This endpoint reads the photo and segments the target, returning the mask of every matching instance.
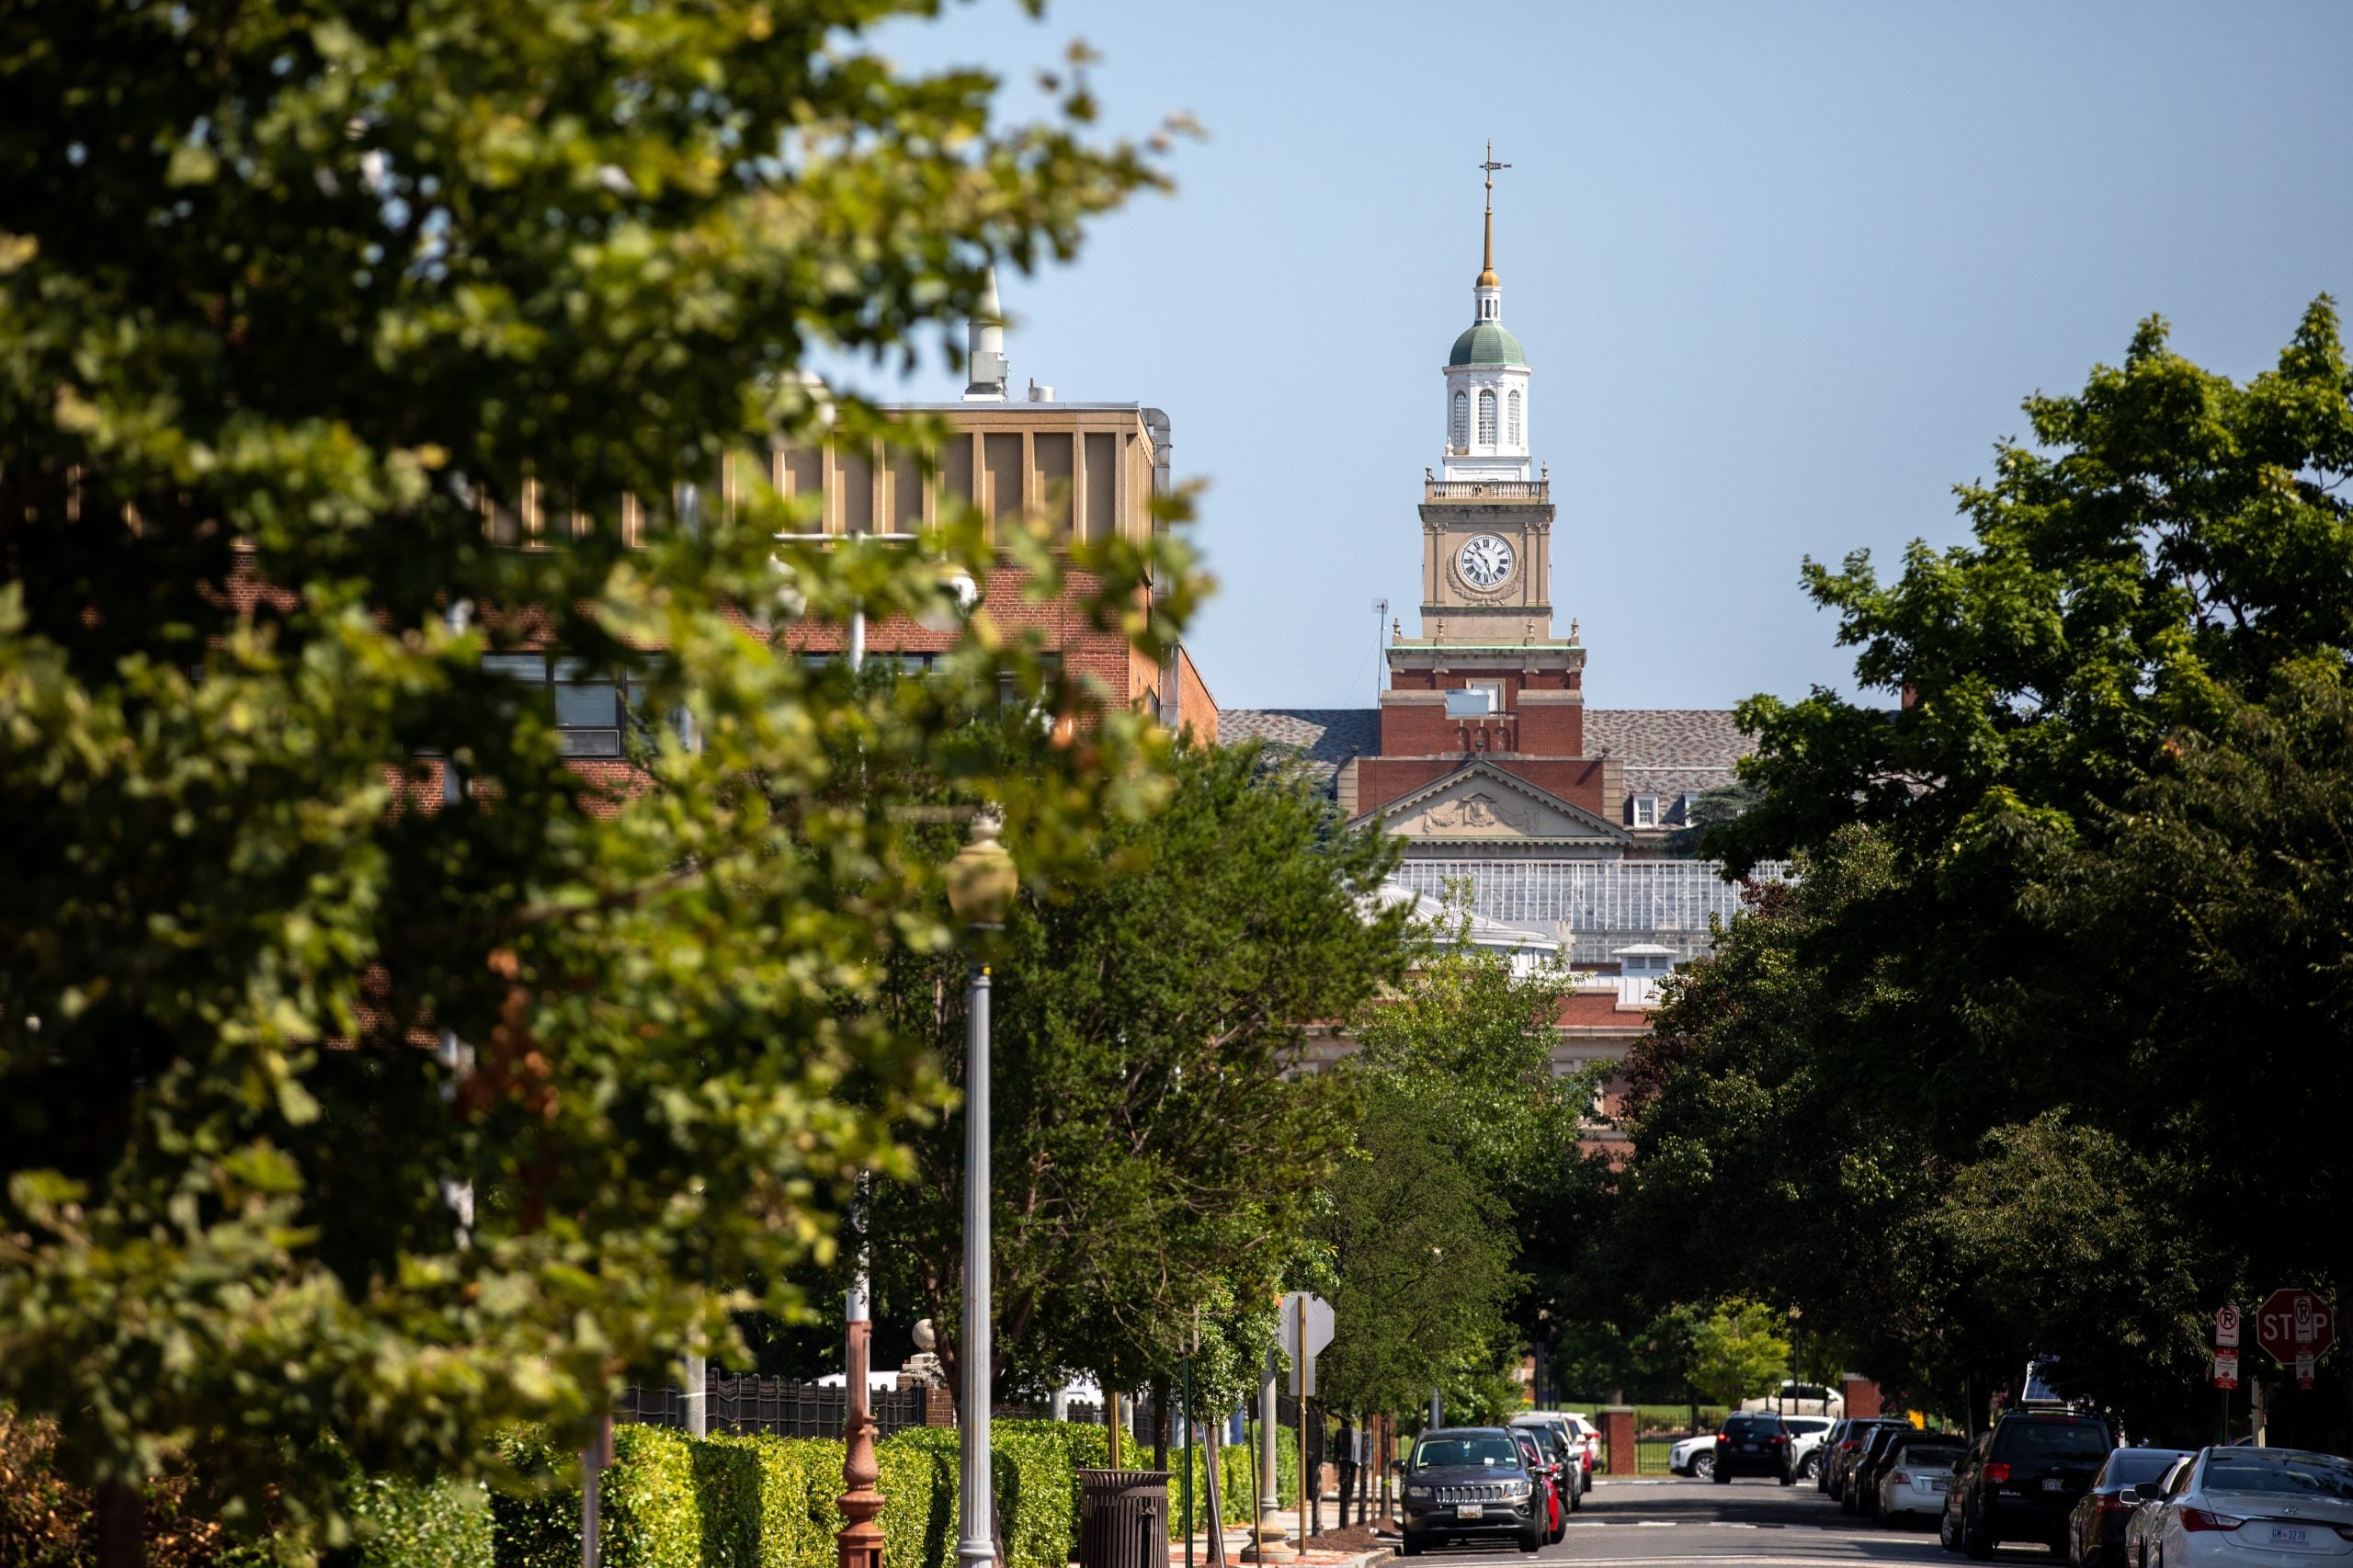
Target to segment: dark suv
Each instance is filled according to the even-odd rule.
[[[1974,1560],[1989,1559],[1996,1546],[2006,1541],[2040,1542],[2063,1551],[2070,1514],[2116,1447],[2109,1427],[2097,1418],[2057,1413],[2027,1412],[2004,1415],[1972,1447],[1955,1476],[1943,1526],[1949,1541]]]
[[[1516,1437],[1505,1428],[1440,1428],[1420,1435],[1402,1469],[1404,1516],[1401,1536],[1402,1553],[1413,1556],[1443,1540],[1512,1536],[1522,1551],[1540,1551],[1549,1529],[1542,1479],[1530,1473]]]
[[[1785,1486],[1795,1483],[1790,1433],[1779,1416],[1769,1413],[1734,1413],[1728,1417],[1715,1438],[1712,1474],[1715,1483],[1727,1483],[1737,1474],[1762,1475],[1775,1477]]]

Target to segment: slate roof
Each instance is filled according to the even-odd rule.
[[[1748,738],[1741,734],[1730,710],[1617,710],[1588,708],[1585,714],[1585,751],[1591,757],[1608,754],[1632,767],[1713,770],[1729,775],[1737,758],[1752,750]]]
[[[1327,784],[1352,755],[1378,755],[1380,744],[1380,710],[1370,708],[1334,710],[1269,710],[1220,709],[1218,718],[1220,743],[1228,744],[1252,739],[1298,751],[1317,777]]]
[[[1585,753],[1589,756],[1608,756],[1623,763],[1628,793],[1655,794],[1665,800],[1688,792],[1703,792],[1733,782],[1734,761],[1752,748],[1749,740],[1739,733],[1730,710],[1620,710],[1588,708],[1585,713]],[[1254,738],[1299,751],[1318,776],[1327,781],[1352,755],[1379,756],[1381,714],[1377,708],[1332,710],[1220,710],[1219,738],[1226,744]]]

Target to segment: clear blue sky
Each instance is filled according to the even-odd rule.
[[[2269,365],[2314,294],[2353,292],[2353,4],[1563,5],[1061,0],[1036,24],[1006,0],[983,0],[889,39],[903,63],[981,62],[1008,73],[1016,113],[1038,103],[1023,84],[1076,35],[1105,54],[1094,78],[1111,129],[1140,131],[1185,110],[1209,132],[1174,155],[1175,196],[1148,198],[1097,225],[1079,262],[1006,283],[1011,368],[1072,399],[1141,400],[1172,415],[1177,473],[1209,482],[1197,537],[1222,585],[1191,644],[1223,706],[1363,706],[1375,691],[1373,599],[1415,625],[1418,482],[1442,441],[1439,365],[1472,308],[1483,140],[1515,167],[1498,176],[1496,237],[1506,316],[1534,364],[1531,444],[1554,478],[1556,613],[1581,621],[1596,706],[1721,707],[1752,692],[1849,686],[1849,662],[1795,585],[1800,560],[1867,547],[1889,568],[1906,540],[1961,538],[1949,486],[1986,473],[1994,439],[2023,433],[2022,396],[2078,387],[2089,365],[2119,358],[2139,317],[2160,312],[2190,358],[2244,378]],[[944,371],[904,381],[868,369],[852,379],[881,396],[949,396]]]

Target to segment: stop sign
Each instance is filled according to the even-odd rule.
[[[2328,1302],[2309,1290],[2285,1289],[2274,1291],[2257,1309],[2256,1327],[2257,1343],[2268,1355],[2284,1365],[2293,1363],[2299,1357],[2318,1358],[2335,1342],[2334,1313]]]

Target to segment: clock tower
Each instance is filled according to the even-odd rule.
[[[1553,635],[1551,580],[1554,514],[1545,469],[1531,473],[1531,369],[1518,339],[1502,322],[1502,287],[1494,265],[1493,174],[1503,167],[1486,157],[1483,265],[1474,282],[1473,321],[1456,337],[1443,369],[1445,436],[1440,463],[1426,472],[1420,513],[1423,591],[1417,637],[1395,636],[1388,651],[1390,687],[1382,695],[1383,756],[1466,751],[1575,757],[1582,752],[1582,647]]]

